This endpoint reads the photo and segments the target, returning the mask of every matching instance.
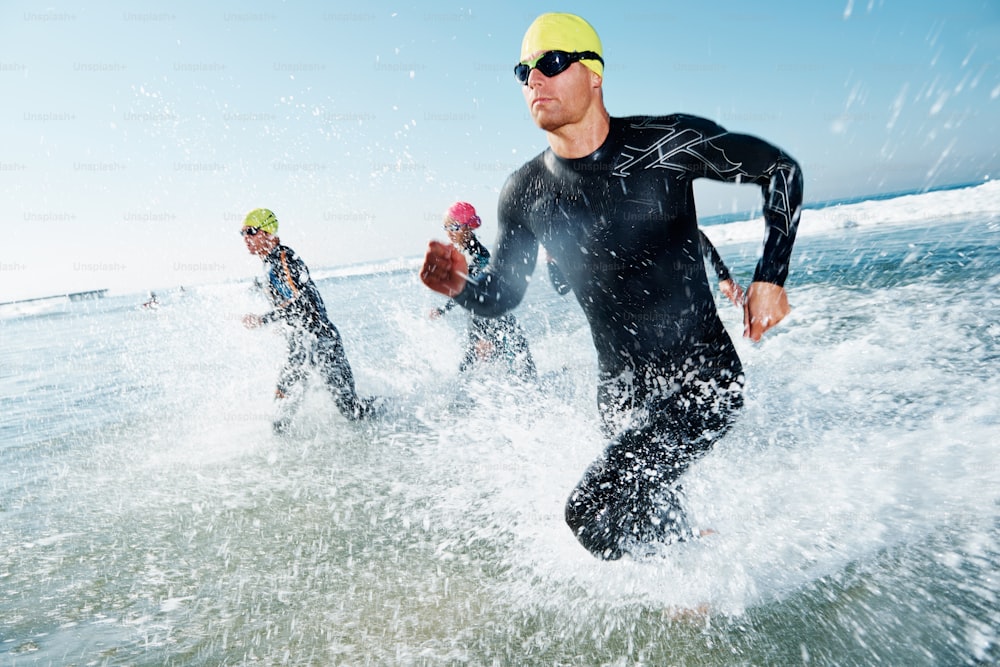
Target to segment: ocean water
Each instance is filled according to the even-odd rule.
[[[426,314],[442,300],[421,286],[413,269],[384,272],[313,268],[332,318],[342,332],[360,392],[390,397],[387,417],[364,426],[346,423],[316,382],[289,436],[271,434],[273,384],[285,350],[277,330],[243,330],[239,317],[265,307],[246,284],[214,285],[165,294],[157,311],[138,309],[144,295],[121,295],[90,302],[41,302],[0,308],[0,665],[983,665],[1000,663],[1000,415],[1000,187],[987,185],[827,208],[805,212],[788,287],[794,313],[758,345],[742,339],[741,313],[720,299],[720,311],[744,359],[749,380],[746,408],[734,430],[691,470],[685,483],[692,519],[716,534],[672,549],[659,561],[601,563],[582,550],[561,520],[565,497],[602,446],[595,404],[596,362],[586,324],[574,300],[554,294],[541,271],[517,314],[528,334],[542,382],[525,385],[494,369],[458,377],[464,322],[460,312],[434,322]],[[746,284],[755,263],[762,224],[747,220],[708,228],[736,277]]]

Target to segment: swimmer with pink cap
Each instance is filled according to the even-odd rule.
[[[488,265],[490,254],[488,250],[478,239],[473,232],[483,224],[473,204],[463,201],[455,201],[444,214],[443,225],[456,254],[456,261],[467,265],[466,277],[474,278]],[[430,314],[433,320],[455,307],[455,302],[450,300],[444,307],[436,309]]]
[[[470,316],[465,354],[459,368],[460,372],[468,371],[485,363],[502,362],[510,373],[524,380],[537,380],[537,372],[523,330],[512,313],[494,318]],[[467,277],[474,280],[486,268],[490,260],[490,252],[476,237],[474,230],[479,228],[482,222],[473,205],[464,201],[457,201],[448,208],[444,216],[443,225],[451,241],[456,254],[456,261],[467,262],[465,268]],[[437,319],[453,309],[457,304],[452,298],[445,305],[431,311],[430,319]]]

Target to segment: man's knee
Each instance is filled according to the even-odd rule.
[[[642,431],[630,431],[622,434],[587,470],[565,504],[565,520],[580,543],[596,557],[607,560],[619,559],[624,553],[648,550],[649,543],[668,543],[682,539],[689,532],[676,488],[676,480],[687,467],[688,458],[676,452],[666,453]]]
[[[688,540],[693,534],[680,501],[679,489],[673,488],[654,491],[642,490],[610,489],[602,500],[578,486],[570,496],[565,507],[565,521],[579,542],[594,556],[603,560],[618,560],[627,552],[635,556],[649,555],[661,546]]]
[[[618,560],[623,554],[621,547],[621,537],[618,530],[608,523],[607,508],[596,507],[593,498],[584,490],[577,486],[567,501],[565,508],[565,521],[579,542],[594,556],[603,560]]]

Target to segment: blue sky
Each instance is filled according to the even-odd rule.
[[[602,37],[606,57],[605,100],[612,115],[684,112],[710,117],[731,130],[760,135],[794,155],[805,168],[807,202],[995,179],[1000,163],[1000,3],[995,0],[784,2],[529,3],[359,2],[351,6],[317,2],[92,2],[49,5],[15,0],[0,4],[0,134],[0,187],[7,225],[0,251],[0,301],[102,287],[131,292],[224,281],[259,274],[259,261],[247,255],[236,232],[245,211],[261,205],[276,210],[283,237],[313,268],[414,257],[440,232],[440,214],[455,199],[473,201],[485,219],[483,239],[492,241],[497,192],[509,172],[547,146],[531,121],[512,73],[523,31],[542,11],[572,11],[588,18]],[[759,207],[755,188],[698,182],[699,212],[704,217]]]

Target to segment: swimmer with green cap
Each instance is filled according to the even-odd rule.
[[[290,247],[283,245],[277,235],[278,219],[270,209],[258,208],[247,214],[240,232],[248,251],[263,260],[267,276],[266,293],[274,309],[264,315],[248,314],[243,319],[244,326],[251,329],[280,320],[287,324],[288,359],[281,372],[275,394],[279,412],[272,425],[276,433],[286,432],[303,396],[308,365],[315,367],[327,384],[341,413],[352,421],[372,416],[374,399],[358,397],[352,371],[347,359],[340,333],[328,318],[322,298],[305,264]]]
[[[527,28],[514,72],[534,122],[545,132],[549,147],[517,169],[506,181],[498,197],[497,240],[489,266],[470,279],[461,253],[448,244],[430,242],[420,274],[423,283],[480,317],[499,317],[520,305],[531,280],[541,243],[562,272],[588,321],[598,363],[598,408],[607,441],[602,454],[585,471],[565,504],[565,520],[579,542],[599,559],[643,558],[660,553],[666,546],[701,534],[687,520],[680,486],[685,472],[731,428],[743,404],[744,368],[729,333],[720,318],[704,263],[693,182],[702,178],[753,185],[761,191],[764,241],[753,279],[744,299],[744,336],[756,341],[790,312],[785,288],[802,202],[802,172],[797,162],[778,147],[750,135],[729,132],[711,120],[686,114],[611,117],[603,100],[604,49],[596,32],[583,18],[570,14],[542,14]]]

